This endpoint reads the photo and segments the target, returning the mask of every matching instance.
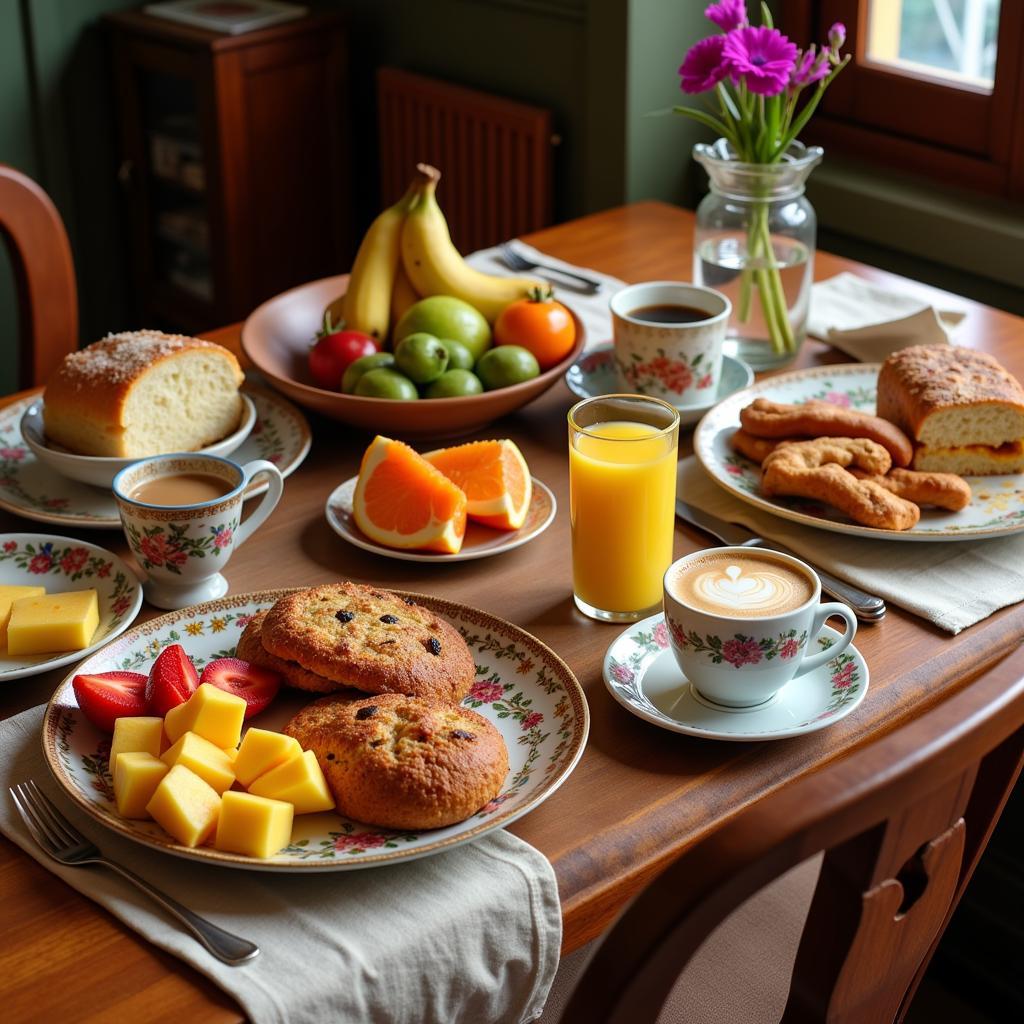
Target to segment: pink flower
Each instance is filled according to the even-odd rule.
[[[735,475],[742,475],[743,469],[739,466],[730,464],[725,467],[726,472]]]
[[[782,659],[788,659],[793,657],[799,652],[799,645],[795,639],[790,638],[784,643],[780,649],[779,654]]]
[[[748,18],[744,0],[719,0],[706,8],[704,12],[705,17],[712,21],[724,32],[729,32],[737,28],[744,26],[748,23]]]
[[[671,364],[667,367],[662,369],[659,376],[666,388],[680,394],[690,387],[694,381],[692,371],[687,363],[679,363]]]
[[[353,849],[367,849],[380,847],[386,844],[388,838],[385,834],[364,832],[337,836],[334,842],[334,849],[339,852],[343,852]]]
[[[752,638],[742,638],[738,636],[733,639],[726,641],[722,646],[722,657],[736,668],[746,664],[756,664],[761,661],[762,653],[757,641]]]
[[[20,461],[26,456],[26,449],[19,447],[4,447],[0,449],[0,458],[13,461]]]
[[[34,556],[30,561],[28,567],[29,571],[36,574],[43,574],[48,572],[52,566],[52,559],[50,555],[41,553]]]
[[[474,684],[469,693],[469,698],[485,703],[491,703],[500,698],[503,694],[503,688],[500,683],[494,682],[479,681]]]
[[[252,615],[239,615],[236,622],[238,628],[243,629],[247,627],[253,617]]]
[[[681,90],[693,94],[710,90],[725,77],[729,70],[728,64],[723,60],[724,44],[727,37],[721,36],[711,36],[696,43],[686,54],[678,72],[681,77]]]
[[[831,404],[847,408],[851,407],[851,400],[847,394],[833,391],[826,393],[823,400]]]
[[[221,549],[226,547],[232,542],[233,531],[229,528],[224,528],[215,532],[213,539],[214,547]]]
[[[653,633],[653,638],[658,647],[663,648],[667,648],[669,641],[668,630],[663,620],[655,626]]]
[[[115,601],[112,606],[112,609],[115,615],[121,615],[130,607],[131,601],[127,596],[122,596]]]
[[[849,662],[832,677],[832,687],[840,689],[847,688],[852,684],[855,665],[853,662]]]
[[[539,712],[532,712],[525,717],[522,723],[521,727],[524,732],[540,724],[543,720],[543,714]]]
[[[836,22],[829,29],[827,38],[829,46],[833,52],[834,55],[838,56],[838,51],[846,41],[846,32],[845,25],[840,22]]]
[[[168,565],[180,566],[186,562],[188,557],[187,553],[179,548],[175,547],[170,547],[165,554],[166,561]]]
[[[97,576],[101,578],[105,578],[109,576],[112,568],[112,562],[105,562],[97,569]]]
[[[167,546],[165,538],[161,535],[157,535],[150,537],[143,537],[140,543],[140,549],[145,559],[155,566],[159,566],[163,564],[167,553]]]
[[[722,58],[727,72],[735,78],[742,77],[751,93],[766,96],[773,96],[782,92],[787,86],[798,52],[795,44],[775,29],[750,26],[736,29],[723,37]]]
[[[611,669],[611,675],[616,681],[624,685],[628,685],[632,683],[634,678],[633,672],[626,666],[617,662],[613,662]]]
[[[823,50],[817,55],[813,44],[805,51],[799,55],[790,76],[789,86],[791,90],[800,89],[817,82],[828,75],[831,69],[829,58],[829,51]]]
[[[710,373],[707,373],[700,378],[697,384],[697,389],[705,389],[711,386],[712,382],[712,378]]]
[[[67,552],[61,560],[60,565],[61,569],[67,574],[71,575],[79,571],[85,564],[88,558],[88,551],[84,548],[76,548]]]
[[[14,551],[17,547],[17,543],[13,541],[9,541],[4,543],[3,548],[6,552]]]

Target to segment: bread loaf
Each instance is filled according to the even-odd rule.
[[[916,441],[912,466],[915,470],[973,475],[1005,474],[1024,471],[1024,388],[990,355],[969,349],[949,346],[916,346],[896,352],[885,361],[878,378],[877,414],[897,425]]]
[[[148,330],[112,335],[66,357],[44,391],[44,427],[47,438],[71,451],[83,455],[137,458],[170,452],[197,450],[230,434],[238,425],[243,406],[238,391],[243,376],[235,356],[223,347],[203,340]]]

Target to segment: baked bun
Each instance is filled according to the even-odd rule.
[[[137,458],[158,454],[197,450],[230,434],[238,425],[243,405],[238,390],[243,378],[236,356],[223,347],[204,340],[147,330],[113,335],[66,356],[44,391],[44,428],[48,439],[79,455]]]
[[[897,351],[886,360],[879,374],[877,406],[878,414],[896,424],[916,441],[913,465],[914,470],[976,475],[1024,472],[1024,389],[993,356],[970,349],[950,346],[917,346]]]
[[[440,828],[466,819],[499,794],[508,771],[508,751],[498,730],[478,712],[441,700],[382,694],[353,702],[336,695],[318,700],[301,711],[284,727],[284,733],[297,739],[304,749],[313,749],[336,801],[339,812],[357,821],[388,828],[414,830]]]

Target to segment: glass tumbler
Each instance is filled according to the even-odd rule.
[[[573,591],[575,603],[584,614],[602,621],[622,622],[635,621],[659,611],[662,598],[662,576],[672,561],[679,417],[677,410],[664,401],[642,395],[606,395],[579,402],[569,411],[570,513],[572,539]]]

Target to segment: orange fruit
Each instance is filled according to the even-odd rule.
[[[528,466],[521,452],[510,439],[479,441],[425,453],[424,458],[461,489],[468,499],[467,512],[471,519],[494,528],[512,530],[520,528],[524,523],[532,495],[532,483]]]
[[[464,493],[442,473],[406,444],[377,435],[368,447],[363,457],[353,499],[353,517],[362,532],[378,543],[392,548],[433,550],[448,553],[459,553],[464,538],[467,513],[467,499]]]

